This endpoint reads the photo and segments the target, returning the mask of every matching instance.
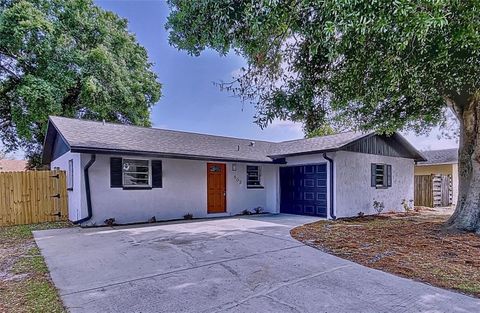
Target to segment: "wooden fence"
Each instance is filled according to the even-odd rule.
[[[452,204],[452,182],[451,175],[434,174],[430,175],[415,175],[414,186],[414,204],[418,206],[437,207],[444,207]]]
[[[16,225],[67,220],[68,216],[68,207],[66,183],[66,175],[64,171],[53,170],[55,171],[35,171],[13,172],[0,172],[0,226],[11,225]]]
[[[414,175],[414,206],[420,206],[433,207],[433,181],[431,175]]]

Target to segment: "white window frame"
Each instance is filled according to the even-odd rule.
[[[247,189],[260,189],[264,188],[262,181],[262,166],[258,165],[248,164],[246,166],[246,174],[245,172],[246,178],[246,185]],[[256,167],[258,172],[257,171],[258,181],[259,185],[249,185],[249,179],[248,168],[249,166],[254,167]]]
[[[131,158],[122,158],[122,186],[125,188],[151,188],[152,186],[152,172],[151,161],[150,159],[130,157]],[[148,163],[148,184],[136,184],[138,185],[132,184],[125,184],[125,173],[124,164],[125,160],[136,161],[147,161]],[[135,173],[139,173],[143,174],[143,172],[133,172]]]
[[[74,186],[74,161],[73,159],[69,159],[68,161],[67,180],[67,190],[73,190]]]

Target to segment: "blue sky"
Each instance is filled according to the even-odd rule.
[[[253,123],[254,108],[248,104],[242,104],[240,100],[227,92],[222,92],[212,82],[226,81],[230,80],[234,72],[246,64],[242,58],[233,54],[223,57],[212,51],[206,51],[199,57],[193,57],[182,51],[177,50],[168,44],[168,35],[164,27],[169,11],[168,5],[162,0],[96,0],[95,2],[104,9],[112,11],[125,18],[129,21],[129,30],[135,34],[139,43],[147,49],[151,62],[155,63],[154,70],[163,86],[162,90],[163,96],[152,112],[152,122],[154,127],[263,140],[277,141],[302,138],[303,134],[301,125],[285,121],[277,121],[263,130]],[[424,136],[418,137],[407,133],[407,137],[418,149],[437,149],[454,147],[458,144],[454,140],[438,139],[439,131],[434,129],[430,136]],[[16,157],[21,157],[21,153],[17,153]]]
[[[212,82],[226,81],[231,80],[233,73],[245,64],[242,58],[233,54],[223,57],[212,51],[206,51],[199,57],[193,57],[168,45],[168,34],[164,27],[169,11],[168,6],[165,1],[139,1],[97,0],[96,3],[105,9],[112,11],[125,18],[129,21],[129,30],[135,34],[139,42],[147,49],[150,59],[155,65],[154,69],[163,85],[162,90],[163,96],[152,112],[152,122],[155,127],[256,139],[274,140],[278,141],[302,137],[301,126],[283,122],[279,122],[263,131],[253,122],[254,108],[250,105],[243,105],[239,99],[226,92],[222,92]]]

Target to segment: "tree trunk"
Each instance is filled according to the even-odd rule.
[[[455,211],[447,222],[447,229],[455,231],[461,231],[476,232],[480,235],[480,127],[478,118],[480,117],[480,95],[476,94],[468,98],[463,105],[458,105],[458,102],[453,104],[453,108],[459,120],[460,128],[459,153],[458,157],[459,185],[459,191],[457,203]]]

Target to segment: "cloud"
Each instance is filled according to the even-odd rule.
[[[294,122],[287,120],[276,119],[269,125],[268,125],[264,132],[269,135],[273,138],[277,140],[286,140],[302,138],[304,137],[303,127],[302,123]]]
[[[433,150],[453,148],[458,148],[458,140],[455,138],[448,138],[442,137],[442,131],[437,127],[432,129],[432,131],[426,135],[419,136],[413,133],[403,133],[407,140],[416,148],[420,150]]]

